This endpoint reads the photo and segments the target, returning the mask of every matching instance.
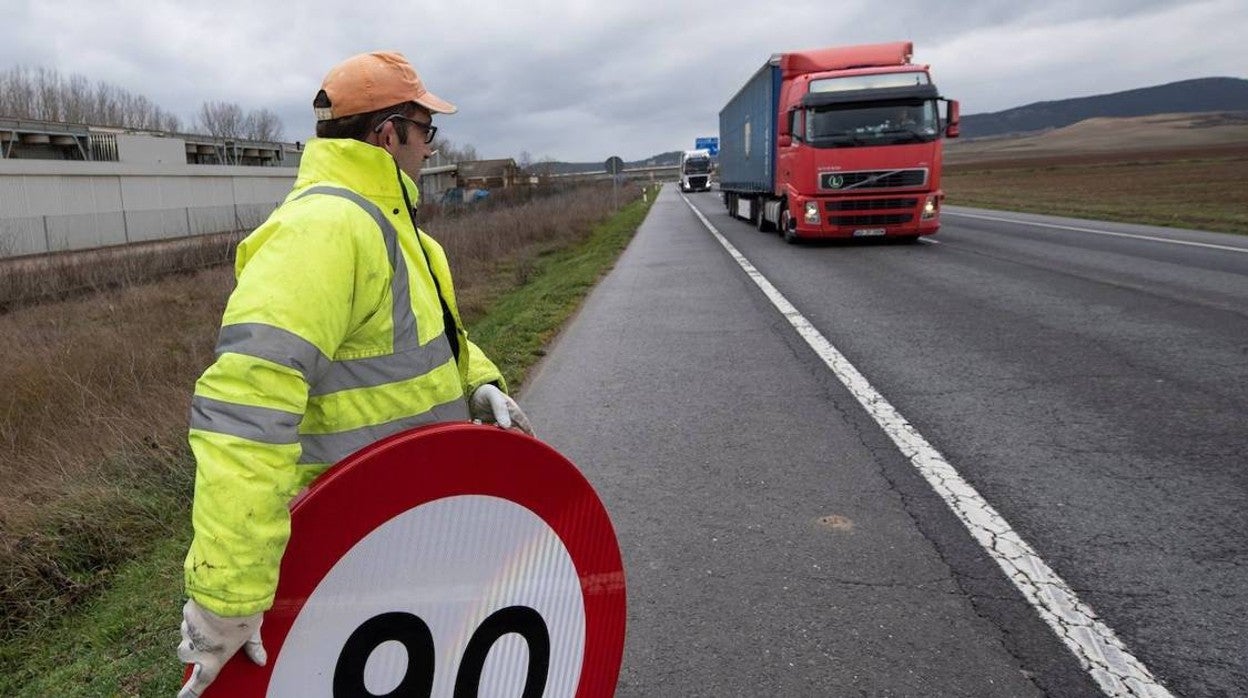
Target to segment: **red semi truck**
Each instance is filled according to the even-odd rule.
[[[940,226],[942,138],[958,136],[959,102],[941,98],[926,65],[911,64],[912,42],[896,42],[774,54],[720,112],[720,189],[729,214],[751,221],[761,230],[778,229],[789,243],[805,238],[891,237],[913,239],[936,232]]]

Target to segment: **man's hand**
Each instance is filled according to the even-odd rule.
[[[242,647],[249,658],[257,665],[264,666],[268,660],[260,637],[261,613],[240,617],[222,617],[204,608],[192,599],[184,605],[181,627],[182,640],[177,651],[179,659],[186,663],[194,665],[191,676],[178,694],[178,698],[198,698],[215,679],[226,662]]]
[[[474,390],[470,400],[470,411],[472,417],[485,423],[492,423],[504,428],[515,428],[532,436],[534,433],[527,417],[515,401],[492,384],[485,384]]]

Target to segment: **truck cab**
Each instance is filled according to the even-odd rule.
[[[712,160],[709,150],[697,149],[682,152],[680,160],[680,188],[681,192],[704,191],[709,191],[711,187]]]
[[[937,232],[943,192],[940,187],[943,130],[937,91],[926,66],[905,65],[815,72],[792,76],[781,88],[776,161],[776,194],[782,197],[786,211],[776,211],[777,228],[811,236],[888,236],[916,237]]]
[[[729,212],[755,223],[760,230],[778,229],[790,243],[800,238],[889,237],[912,239],[937,232],[944,193],[941,187],[943,139],[958,136],[959,103],[941,97],[930,76],[928,65],[911,64],[911,42],[890,43],[820,49],[774,55],[721,112],[721,186]]]

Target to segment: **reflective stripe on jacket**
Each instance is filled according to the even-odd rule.
[[[225,311],[214,362],[196,383],[189,439],[198,466],[192,519],[196,533],[184,565],[187,593],[208,609],[225,616],[248,615],[271,607],[280,562],[289,534],[288,501],[328,466],[380,438],[424,423],[468,419],[465,396],[481,384],[495,382],[505,389],[500,372],[467,337],[458,316],[449,268],[440,246],[415,228],[401,186],[415,202],[416,187],[384,150],[352,139],[312,140],[307,144],[294,190],[270,218],[239,245],[235,268],[237,284]],[[456,332],[458,362],[446,331]],[[445,326],[448,312],[456,328]]]

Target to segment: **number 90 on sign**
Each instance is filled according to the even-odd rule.
[[[367,698],[385,696],[575,696],[583,658],[585,623],[579,579],[569,555],[556,534],[533,512],[501,498],[469,495],[443,499],[414,508],[374,530],[336,563],[304,604],[283,644],[267,692],[269,696],[299,695],[332,698]]]

